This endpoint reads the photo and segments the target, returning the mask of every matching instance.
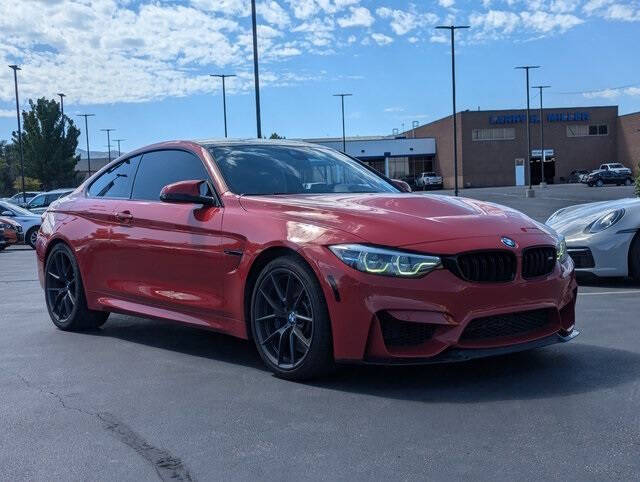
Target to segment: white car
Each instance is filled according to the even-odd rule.
[[[629,198],[571,206],[557,211],[548,218],[546,224],[565,237],[568,253],[573,259],[577,272],[587,273],[601,277],[618,277],[631,276],[640,282],[640,198]]]
[[[34,197],[25,207],[25,208],[33,213],[38,214],[42,214],[52,202],[73,192],[74,188],[68,188],[66,189],[59,189],[46,192],[40,194]]]
[[[443,188],[443,178],[434,172],[423,172],[415,181],[416,186],[422,188]]]
[[[38,231],[41,223],[41,215],[33,213],[21,207],[6,201],[0,201],[0,216],[11,219],[18,223],[22,228],[24,235],[24,243],[30,245],[34,250]]]
[[[618,173],[632,175],[632,171],[628,168],[619,163],[605,163],[600,165],[599,170],[604,171],[613,171]]]

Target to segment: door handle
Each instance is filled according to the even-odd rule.
[[[116,211],[115,216],[118,221],[125,222],[131,221],[133,219],[133,215],[128,211],[124,211],[122,212],[117,212]]]

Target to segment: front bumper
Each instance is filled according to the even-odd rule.
[[[568,251],[570,255],[578,255],[582,260],[576,259],[576,272],[590,274],[600,277],[623,277],[629,275],[629,247],[635,235],[634,231],[623,231],[613,232],[614,226],[611,231],[607,230],[593,234],[580,233],[566,237]]]
[[[580,332],[576,330],[572,330],[569,334],[563,335],[559,333],[553,334],[544,338],[518,344],[495,348],[479,349],[452,348],[440,354],[430,358],[422,359],[386,359],[380,360],[372,359],[361,362],[364,364],[381,365],[421,365],[466,362],[475,359],[492,357],[510,354],[549,346],[555,344],[569,342],[578,336]]]
[[[459,358],[463,359],[525,349],[543,340],[545,344],[558,339],[558,333],[570,333],[575,323],[575,306],[577,291],[573,262],[557,263],[550,275],[530,280],[523,279],[519,273],[514,280],[506,283],[475,283],[464,281],[447,269],[439,269],[420,279],[398,279],[362,273],[346,266],[325,247],[314,247],[308,258],[316,261],[316,273],[321,280],[331,319],[335,358],[337,362],[394,363],[420,363],[444,361]],[[480,319],[541,311],[548,313],[548,322],[526,332],[491,338],[471,339],[463,335],[469,324]],[[428,331],[419,342],[391,344],[383,332],[385,316],[402,323],[412,324]],[[522,260],[518,253],[518,267]]]

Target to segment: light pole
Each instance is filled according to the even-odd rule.
[[[121,143],[122,141],[126,141],[126,139],[114,139],[115,142],[117,142],[118,148],[118,157],[122,156],[121,155]]]
[[[233,74],[210,74],[211,77],[217,77],[222,79],[223,101],[224,124],[224,133],[226,139],[227,137],[227,121],[226,102],[226,98],[225,79],[231,77],[237,76]]]
[[[459,192],[458,185],[458,171],[457,148],[457,127],[456,104],[456,91],[455,68],[455,30],[460,29],[467,29],[471,27],[467,26],[456,26],[453,25],[449,26],[437,26],[436,29],[443,29],[450,30],[451,40],[452,74],[452,87],[453,109],[453,140],[454,162],[454,188],[455,196],[458,196]]]
[[[527,65],[529,66],[523,66],[515,67],[515,69],[526,70],[526,84],[527,104],[526,119],[527,141],[526,172],[529,179],[529,187],[526,193],[526,197],[534,197],[535,195],[532,186],[531,165],[530,167],[531,153],[530,130],[530,99],[529,76],[529,71],[532,69],[537,69],[541,67],[539,66]]]
[[[346,93],[341,93],[339,94],[334,94],[334,96],[339,97],[341,97],[342,120],[342,131],[343,153],[347,154],[346,153],[346,147],[345,126],[344,105],[344,97],[348,96],[352,96],[354,94]]]
[[[110,132],[116,130],[112,128],[106,128],[104,129],[99,129],[102,131],[107,133],[108,147],[108,160],[110,163],[111,159],[111,155],[110,138]]]
[[[257,130],[257,137],[262,138],[261,125],[260,100],[259,79],[258,56],[257,35],[256,8],[255,0],[251,0],[252,20],[253,46],[254,75],[255,91],[256,116]]]
[[[25,183],[24,172],[23,146],[22,144],[21,125],[19,103],[19,97],[17,79],[17,71],[22,69],[17,65],[8,65],[13,70],[14,74],[14,80],[16,103],[16,109],[18,129],[18,135],[19,149],[21,172],[21,182],[23,197],[23,203],[27,204],[26,203]]]
[[[539,89],[540,103],[540,119],[541,153],[541,178],[540,187],[546,187],[545,172],[544,164],[545,160],[544,135],[544,129],[543,106],[543,90],[552,87],[548,85],[540,85],[538,86],[533,86],[532,89]]]
[[[64,135],[65,128],[64,130],[65,124],[64,113],[64,102],[63,100],[66,95],[63,93],[60,93],[56,94],[60,97],[60,101],[61,111],[62,121],[63,135]]]
[[[90,156],[89,139],[88,126],[88,122],[87,118],[93,116],[95,116],[95,114],[78,114],[78,116],[83,117],[84,117],[85,123],[85,132],[87,148],[88,171],[88,173],[89,177],[91,174]]]

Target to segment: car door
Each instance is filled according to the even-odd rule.
[[[82,230],[86,235],[82,243],[82,248],[79,253],[79,260],[89,301],[96,296],[113,296],[119,291],[118,253],[111,239],[113,229],[119,222],[116,216],[118,204],[121,200],[130,198],[134,179],[141,156],[135,156],[126,159],[111,167],[94,180],[88,187],[84,198],[79,198],[75,201],[77,218],[83,225]]]
[[[142,157],[134,182],[131,199],[119,202],[117,215],[119,222],[112,234],[112,240],[117,248],[118,255],[114,262],[119,278],[119,295],[124,299],[147,306],[159,311],[149,311],[151,315],[176,318],[189,322],[216,326],[219,315],[224,316],[222,299],[223,291],[221,286],[223,258],[220,233],[222,218],[222,207],[188,203],[173,203],[161,202],[159,198],[161,189],[166,185],[185,180],[205,180],[203,195],[213,195],[211,182],[202,160],[193,153],[180,150],[161,150],[145,153]]]

